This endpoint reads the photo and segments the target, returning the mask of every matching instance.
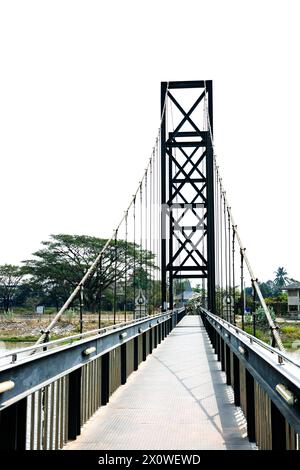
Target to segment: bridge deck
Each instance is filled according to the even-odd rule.
[[[194,449],[252,449],[251,445],[245,435],[245,421],[239,408],[234,406],[231,388],[225,384],[225,374],[222,372],[210,345],[209,340],[198,316],[186,316],[163,342],[153,352],[128,379],[126,385],[120,387],[112,396],[108,405],[100,409],[83,428],[82,433],[75,441],[68,443],[65,449],[95,449],[99,450],[120,449],[135,449],[148,450],[171,449],[175,450]]]

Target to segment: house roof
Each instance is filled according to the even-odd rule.
[[[290,284],[287,284],[289,285],[283,287],[282,289],[286,290],[293,289],[300,289],[300,282],[294,282]]]

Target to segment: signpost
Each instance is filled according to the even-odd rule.
[[[135,318],[140,318],[145,316],[146,315],[147,305],[147,301],[142,289],[140,289],[138,295],[135,300]]]

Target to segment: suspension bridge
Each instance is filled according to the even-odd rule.
[[[214,151],[213,128],[213,96],[212,81],[168,81],[161,84],[161,108],[159,130],[145,170],[133,196],[119,223],[86,273],[34,346],[3,354],[1,358],[0,381],[0,449],[69,449],[299,449],[300,419],[300,365],[293,361],[285,351],[279,333],[262,295],[233,216]],[[51,333],[66,311],[73,306],[79,309],[79,334],[51,341]],[[85,293],[93,280],[96,285],[99,324],[96,330],[86,331],[84,323]],[[255,336],[255,308],[259,304],[263,310],[270,329],[270,345]],[[251,283],[253,294],[252,334],[245,331],[245,282]],[[111,323],[103,326],[105,290],[109,290],[112,300]],[[183,292],[186,281],[198,284],[198,291],[187,305]]]

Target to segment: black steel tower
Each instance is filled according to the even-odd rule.
[[[175,279],[193,278],[206,279],[207,289],[207,305],[210,312],[215,312],[215,247],[214,224],[214,170],[212,136],[213,132],[212,81],[176,81],[176,82],[161,82],[161,111],[162,115],[161,132],[161,208],[162,244],[161,248],[162,292],[162,306],[165,311],[169,300],[169,307],[173,309],[173,287]]]

